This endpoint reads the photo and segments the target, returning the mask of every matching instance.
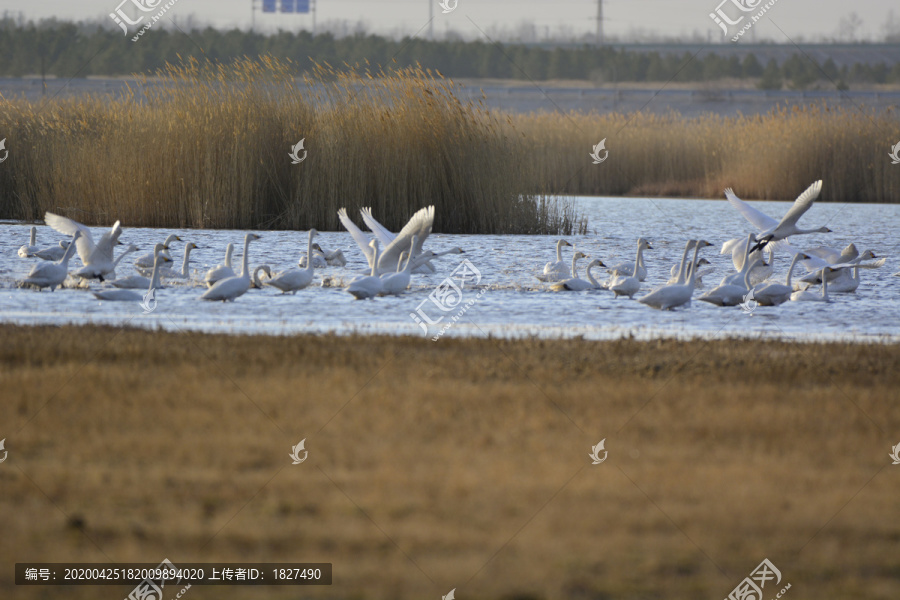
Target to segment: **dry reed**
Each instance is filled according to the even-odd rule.
[[[292,62],[265,58],[222,65],[192,61],[169,66],[124,98],[85,98],[48,101],[46,105],[0,99],[0,126],[11,154],[0,170],[0,218],[39,220],[48,209],[96,225],[119,219],[131,226],[230,228],[337,229],[336,208],[370,206],[389,228],[399,229],[411,213],[428,203],[437,205],[435,231],[454,233],[566,233],[585,230],[586,224],[568,200],[553,197],[559,194],[721,197],[724,186],[749,199],[791,199],[815,179],[825,179],[822,201],[900,202],[900,168],[892,165],[887,153],[896,141],[897,120],[894,113],[812,107],[775,110],[765,115],[684,119],[680,115],[548,113],[505,115],[457,98],[455,84],[428,70],[414,68],[375,72],[366,65],[338,69],[318,64],[305,74]],[[601,165],[590,164],[589,149],[604,137],[610,158]],[[308,156],[300,165],[291,164],[287,151],[303,137]]]

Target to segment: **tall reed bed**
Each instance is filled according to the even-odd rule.
[[[6,136],[9,159],[0,165],[0,218],[39,219],[47,209],[90,223],[104,224],[116,219],[133,226],[238,228],[337,229],[336,209],[370,206],[387,227],[397,230],[417,208],[436,205],[435,231],[478,233],[569,233],[586,229],[571,201],[555,199],[558,194],[722,197],[722,188],[730,186],[744,198],[791,199],[816,179],[824,179],[823,201],[900,202],[900,166],[892,165],[887,153],[900,138],[897,113],[815,107],[784,109],[757,116],[683,118],[677,114],[501,114],[455,96],[456,84],[431,71],[413,68],[384,72],[362,67],[318,65],[305,73],[291,61],[242,59],[226,65],[190,61],[167,67],[123,98],[86,97],[38,104],[0,99],[0,136]],[[604,137],[610,156],[594,166],[588,152]],[[306,157],[301,164],[292,164],[287,152],[303,138]]]
[[[724,187],[733,187],[740,196],[753,199],[792,199],[816,179],[824,179],[822,201],[861,202],[900,202],[900,166],[892,164],[889,153],[893,145],[900,142],[900,120],[897,113],[810,106],[776,110],[764,115],[726,117],[711,115],[688,120],[677,114],[619,114],[545,113],[516,116],[512,121],[528,149],[537,180],[544,189],[571,194],[604,195],[690,196],[721,199]],[[609,156],[601,165],[594,165],[588,153],[604,137]]]
[[[291,62],[265,58],[222,65],[192,61],[167,67],[124,98],[91,98],[52,101],[45,106],[18,101],[0,103],[0,130],[7,136],[11,156],[0,172],[0,214],[8,218],[39,219],[47,209],[93,224],[119,219],[133,226],[240,228],[337,229],[336,209],[371,206],[388,228],[399,229],[414,211],[430,203],[436,206],[435,230],[446,232],[497,233],[570,233],[584,226],[570,203],[538,195],[521,147],[496,115],[454,96],[453,84],[428,71],[412,67],[387,74],[363,68],[340,70],[318,64],[306,76]],[[303,138],[306,157],[300,164],[292,164],[288,151]]]

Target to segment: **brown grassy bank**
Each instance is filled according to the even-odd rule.
[[[335,586],[304,589],[305,597],[377,599],[439,597],[455,587],[459,598],[722,598],[766,556],[793,586],[786,597],[894,599],[900,590],[896,551],[900,536],[900,466],[892,467],[887,455],[900,430],[900,347],[840,344],[794,345],[775,342],[628,342],[441,340],[317,337],[267,338],[158,333],[108,328],[0,328],[0,419],[10,456],[0,467],[0,597],[32,599],[51,595],[10,585],[15,561],[247,561],[333,561]],[[296,598],[289,588],[193,587],[194,598]],[[304,437],[310,454],[304,464],[292,467],[287,452]],[[586,454],[604,437],[609,460],[593,467]],[[66,588],[67,598],[95,598],[98,588]]]
[[[296,80],[298,65],[267,59],[224,65],[190,63],[165,70],[130,97],[51,100],[44,105],[0,99],[0,128],[10,155],[0,169],[0,218],[39,219],[49,209],[91,224],[107,224],[117,218],[132,226],[240,228],[337,229],[336,209],[371,205],[388,227],[398,230],[413,211],[432,202],[437,207],[435,231],[479,233],[568,233],[584,226],[570,204],[546,199],[547,194],[646,195],[720,198],[728,185],[746,199],[792,199],[816,179],[825,179],[822,201],[861,202],[900,202],[900,168],[891,164],[888,152],[900,139],[900,123],[893,112],[815,108],[784,110],[760,116],[683,118],[676,114],[499,114],[457,97],[454,84],[433,73],[410,69],[389,75],[361,68],[347,73],[322,66]],[[595,166],[588,155],[593,145],[605,138],[609,159]],[[308,156],[300,165],[292,164],[287,151],[303,137]]]

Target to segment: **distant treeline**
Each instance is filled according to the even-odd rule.
[[[691,54],[676,55],[592,47],[550,49],[524,45],[458,41],[395,40],[375,35],[361,35],[338,38],[329,33],[314,36],[307,32],[264,35],[237,30],[222,31],[211,28],[186,33],[154,28],[134,43],[119,30],[61,22],[47,25],[17,24],[9,19],[0,21],[0,77],[45,73],[63,77],[149,73],[181,58],[196,57],[226,62],[241,56],[253,57],[266,54],[285,59],[328,63],[340,69],[343,63],[401,68],[416,64],[439,71],[447,77],[550,80],[559,79],[591,80],[598,83],[657,81],[700,82],[726,78],[753,79],[762,89],[806,89],[818,83],[843,88],[857,84],[900,83],[900,63],[858,64],[839,67],[830,59],[820,64],[798,53],[779,65],[774,59],[763,65],[755,55],[721,57],[712,50],[702,52],[691,60]]]

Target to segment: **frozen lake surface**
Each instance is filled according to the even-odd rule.
[[[556,236],[430,235],[426,247],[436,251],[460,245],[467,254],[446,256],[437,261],[438,274],[413,276],[412,289],[402,296],[358,301],[340,287],[319,287],[324,276],[348,280],[366,268],[365,259],[347,232],[321,232],[316,241],[327,249],[343,248],[349,265],[317,270],[316,286],[287,296],[272,288],[254,289],[230,304],[200,301],[201,286],[176,282],[156,293],[157,307],[147,315],[137,303],[99,301],[82,289],[37,292],[16,287],[37,259],[19,259],[16,249],[28,241],[28,224],[0,222],[0,322],[38,324],[86,323],[211,332],[263,334],[291,334],[300,332],[383,333],[433,337],[451,322],[444,336],[499,336],[582,337],[590,339],[678,337],[682,338],[769,337],[802,340],[843,339],[897,342],[900,338],[900,277],[891,276],[900,269],[900,205],[816,204],[801,220],[801,227],[829,226],[835,233],[797,237],[791,242],[800,249],[823,245],[839,249],[851,242],[888,260],[883,268],[862,271],[862,283],[855,294],[833,294],[831,303],[787,303],[778,307],[757,307],[750,315],[737,308],[718,308],[695,299],[691,306],[673,311],[658,311],[603,290],[588,292],[552,292],[534,277],[555,255]],[[609,264],[633,259],[638,236],[650,238],[654,249],[644,252],[649,274],[640,294],[667,281],[671,265],[679,261],[686,239],[702,237],[714,244],[700,253],[717,269],[704,279],[708,290],[732,270],[731,257],[717,254],[723,241],[749,233],[751,227],[726,201],[670,200],[631,198],[579,198],[576,202],[589,219],[590,235],[565,237],[585,254]],[[244,232],[225,230],[165,230],[130,228],[126,226],[120,241],[137,244],[143,254],[173,232],[201,247],[190,255],[199,280],[207,269],[223,261],[226,243],[235,243],[235,265],[239,267]],[[306,232],[262,231],[250,248],[250,265],[268,264],[278,271],[295,266],[306,245]],[[463,289],[461,301],[449,311],[441,311],[430,298],[435,288],[465,260],[481,273],[479,284]],[[780,218],[791,204],[784,202],[753,203],[769,215]],[[64,237],[44,226],[38,226],[38,246],[54,244]],[[783,281],[790,257],[777,254],[775,277]],[[118,270],[119,278],[133,274],[133,255],[124,259]],[[411,312],[438,321],[425,332],[411,316]],[[171,252],[179,268],[184,243],[175,242]],[[564,260],[571,260],[571,248],[564,248]],[[76,256],[70,265],[70,271],[81,265]],[[453,319],[464,306],[469,308],[454,323]],[[95,240],[107,229],[94,228]],[[582,277],[586,260],[579,262]],[[448,305],[459,299],[451,295]]]

